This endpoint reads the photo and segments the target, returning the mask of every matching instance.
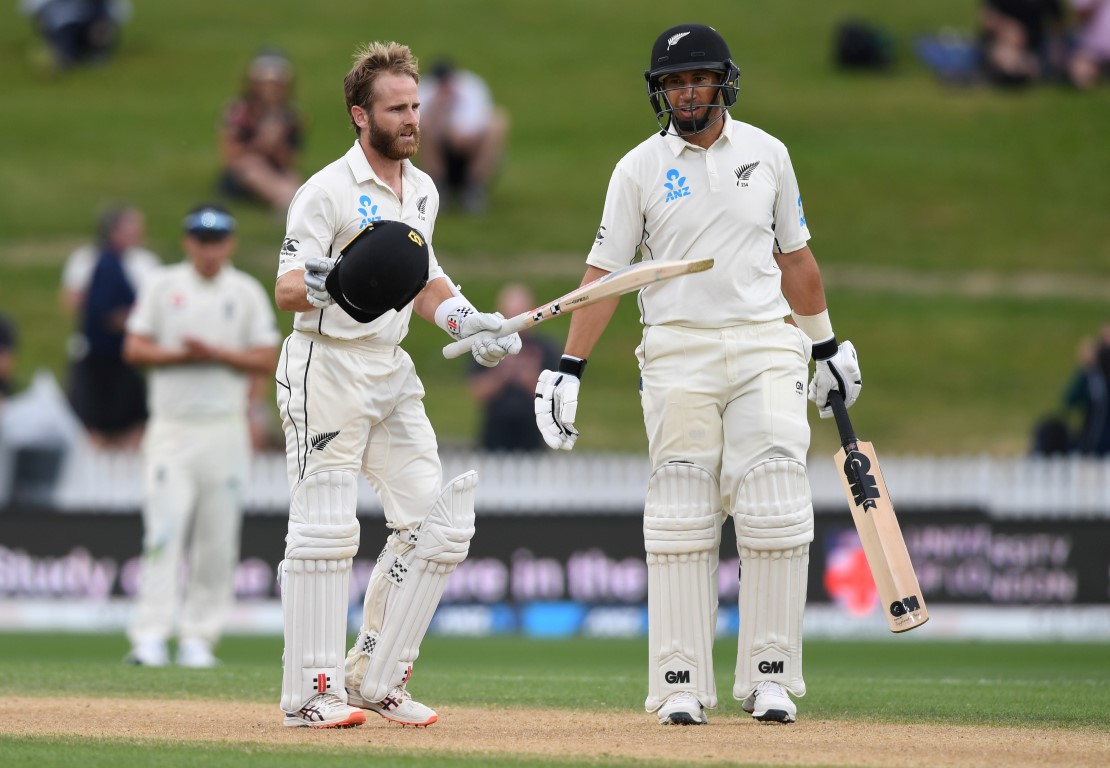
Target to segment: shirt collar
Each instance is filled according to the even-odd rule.
[[[668,132],[663,137],[669,149],[677,159],[684,149],[690,149],[694,151],[704,151],[702,148],[692,144],[682,137],[671,134]],[[731,135],[734,122],[726,109],[723,120],[724,124],[721,136],[718,139],[714,146],[723,139],[731,143]]]
[[[347,163],[353,174],[356,183],[361,183],[372,180],[381,186],[388,187],[376,174],[369,163],[357,138],[345,156]],[[410,160],[406,159],[402,161],[402,179],[409,180],[413,166]]]

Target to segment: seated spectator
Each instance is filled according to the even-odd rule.
[[[268,50],[259,54],[251,61],[246,74],[241,95],[224,111],[220,148],[224,168],[220,181],[221,192],[229,197],[264,202],[283,215],[302,181],[296,168],[303,137],[302,121],[298,111],[291,101],[294,78],[293,68],[289,59],[279,52]]]
[[[124,253],[135,244],[135,210],[121,207],[103,216],[97,254],[83,297],[79,303],[80,331],[79,341],[72,350],[68,395],[76,415],[85,427],[94,446],[130,450],[138,447],[147,417],[145,380],[140,372],[122,359],[122,350],[126,321],[136,297],[137,287],[128,276],[124,262]]]
[[[1068,71],[1070,81],[1077,87],[1084,89],[1093,87],[1110,75],[1110,0],[1071,0],[1079,25],[1077,31],[1075,48],[1069,58]]]
[[[432,177],[446,208],[456,199],[467,213],[480,213],[485,210],[489,186],[501,163],[509,124],[507,112],[494,104],[490,90],[484,80],[474,73],[456,68],[447,59],[440,59],[432,65],[430,76],[420,82],[421,118],[421,137],[420,166]]]
[[[486,451],[533,451],[541,449],[544,444],[541,436],[534,423],[535,382],[543,369],[554,369],[559,365],[560,353],[548,340],[530,331],[521,331],[522,348],[519,354],[505,357],[497,367],[486,368],[473,361],[469,377],[471,393],[481,406],[481,420],[479,446]],[[498,297],[498,310],[505,317],[511,317],[535,308],[534,297],[528,287],[518,284],[504,286]]]
[[[986,76],[990,82],[1002,86],[1021,86],[1043,79],[1050,79],[1063,69],[1064,61],[1062,39],[1063,9],[1059,0],[984,0],[980,13],[980,32],[981,62]]]
[[[14,324],[6,314],[0,312],[0,403],[12,395],[15,389],[13,377],[15,362],[15,354],[18,343],[18,338]]]
[[[47,45],[51,66],[61,71],[81,64],[102,62],[108,59],[117,45],[121,27],[131,16],[131,6],[127,0],[20,0],[21,11],[33,20],[39,33]]]

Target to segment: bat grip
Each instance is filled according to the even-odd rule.
[[[828,401],[834,416],[840,436],[842,446],[847,450],[854,449],[857,443],[857,439],[844,402],[842,393],[836,389],[832,389],[829,394]]]
[[[470,351],[476,342],[485,341],[510,335],[524,330],[528,327],[527,314],[512,317],[504,320],[498,331],[483,331],[463,339],[452,342],[444,346],[442,350],[443,356],[448,359],[454,359]]]

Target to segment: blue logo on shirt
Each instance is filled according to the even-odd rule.
[[[799,223],[801,227],[806,227],[806,218],[803,209],[802,202],[802,198],[800,194],[797,199],[797,203],[799,219]]]
[[[359,198],[360,207],[357,208],[359,214],[363,217],[360,223],[360,230],[365,227],[368,223],[382,220],[382,216],[377,214],[378,206],[373,203],[371,198],[367,195],[364,195]]]
[[[668,181],[664,182],[664,186],[668,191],[666,195],[665,201],[668,202],[684,197],[689,196],[691,192],[690,188],[686,186],[686,178],[680,175],[678,170],[673,168],[667,171],[666,177]]]

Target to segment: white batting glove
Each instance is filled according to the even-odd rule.
[[[825,341],[813,345],[813,354],[816,361],[815,371],[809,387],[808,398],[818,406],[820,418],[824,419],[833,418],[833,413],[828,401],[830,390],[840,390],[846,407],[850,407],[859,396],[862,386],[862,378],[855,348],[850,341],[845,341],[836,347],[835,336]]]
[[[573,450],[579,432],[574,428],[580,387],[580,376],[586,361],[564,355],[559,371],[543,370],[538,378],[535,399],[535,410],[537,426],[546,444],[554,450]]]
[[[305,261],[306,271],[304,277],[307,299],[315,308],[322,309],[334,304],[334,300],[326,288],[325,282],[328,275],[335,265],[335,260],[324,257],[312,257]]]
[[[462,340],[486,332],[496,335],[500,330],[504,319],[501,313],[479,313],[463,296],[453,296],[442,303],[437,309],[435,317],[437,324],[456,340]],[[518,333],[513,333],[503,336],[489,336],[476,340],[471,349],[472,357],[483,367],[495,367],[506,355],[519,353],[522,347],[522,343]]]

